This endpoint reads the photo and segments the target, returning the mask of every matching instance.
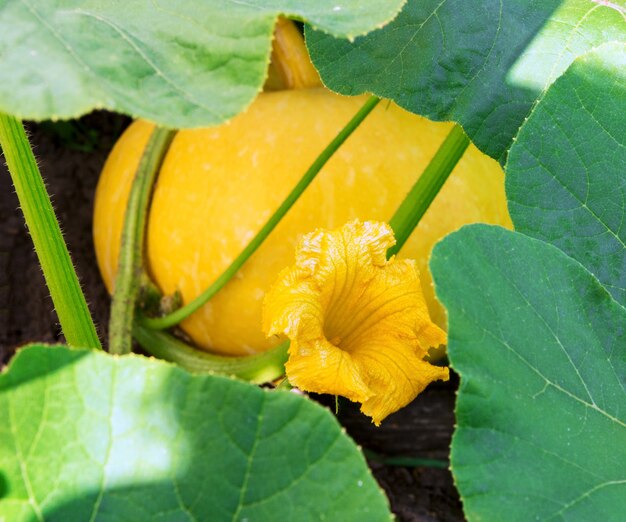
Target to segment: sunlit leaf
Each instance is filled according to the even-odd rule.
[[[519,521],[537,520],[620,521],[626,509],[626,312],[585,268],[552,245],[500,228],[476,224],[447,237],[435,248],[431,262],[438,295],[448,309],[449,327],[448,351],[452,367],[462,375],[456,410],[457,429],[453,438],[451,464],[468,520]]]
[[[626,8],[618,3],[589,0],[475,0],[409,0],[401,14],[386,27],[351,42],[313,31],[307,31],[307,44],[324,81],[331,89],[346,94],[356,94],[368,91],[392,99],[404,108],[433,119],[459,121],[478,147],[495,158],[503,159],[520,126],[541,94],[567,67],[575,57],[604,42],[626,38]]]
[[[0,0],[0,110],[25,118],[35,119],[75,117],[96,108],[105,108],[141,117],[172,127],[206,126],[223,122],[244,109],[262,87],[268,63],[273,25],[280,12],[305,20],[320,29],[341,37],[363,34],[390,21],[404,4],[404,0],[390,0],[382,3],[371,0],[321,0],[303,3],[292,0],[205,1],[179,0],[175,2],[151,1],[48,0],[44,2],[29,0]]]
[[[330,413],[306,398],[287,392],[270,392],[242,382],[214,376],[193,376],[171,365],[137,356],[117,358],[100,353],[41,346],[22,349],[0,377],[0,502],[0,519],[13,522],[39,520],[131,520],[230,520],[390,520],[386,499],[369,473],[362,455],[343,432]]]
[[[536,107],[522,128],[510,153],[506,177],[509,208],[517,230],[554,244],[587,267],[622,305],[626,304],[626,44],[607,44],[577,59],[562,77],[556,81]]]

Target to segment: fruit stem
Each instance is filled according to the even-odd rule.
[[[27,136],[21,121],[9,115],[0,112],[0,143],[35,249],[65,338],[69,346],[101,349],[101,345],[92,319],[51,202]]]
[[[191,372],[206,373],[215,373],[233,376],[257,384],[261,384],[272,381],[284,375],[284,365],[287,360],[288,341],[266,352],[256,355],[237,357],[215,355],[191,347],[182,341],[165,332],[158,332],[135,324],[133,331],[134,337],[145,350],[153,356],[175,363]]]
[[[290,193],[257,234],[232,263],[205,291],[192,301],[170,314],[156,318],[151,318],[143,316],[138,317],[139,322],[143,325],[153,329],[164,329],[174,326],[195,312],[205,304],[233,277],[251,255],[255,252],[313,180],[326,163],[380,101],[377,97],[371,96],[354,116],[322,152],[316,159]]]
[[[272,45],[271,61],[268,70],[268,78],[265,85],[264,90],[299,89],[322,87],[322,83],[318,73],[312,64],[301,32],[291,20],[280,16],[276,23]]]
[[[394,214],[389,223],[394,231],[397,243],[386,252],[388,258],[398,253],[416,227],[469,145],[470,141],[460,126],[456,123],[429,163],[420,177]]]
[[[155,127],[144,150],[133,181],[125,213],[117,272],[111,306],[111,315],[109,325],[109,351],[113,354],[122,355],[130,353],[132,348],[132,327],[143,269],[143,250],[146,218],[153,185],[161,164],[175,133],[167,129]]]

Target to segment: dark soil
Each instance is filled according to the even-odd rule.
[[[385,420],[381,428],[376,428],[351,403],[341,403],[338,417],[348,432],[368,453],[373,473],[387,494],[398,520],[414,522],[449,521],[464,520],[459,499],[449,470],[405,462],[401,465],[390,464],[388,459],[396,457],[446,460],[454,421],[453,414],[455,382],[432,385],[409,406]],[[109,305],[109,298],[100,279],[95,261],[91,236],[93,197],[98,175],[110,148],[128,121],[125,117],[104,113],[95,113],[76,122],[30,125],[32,143],[86,295],[101,338],[105,339]],[[55,314],[5,166],[0,164],[0,363],[7,362],[17,346],[34,341],[50,343],[63,341]]]

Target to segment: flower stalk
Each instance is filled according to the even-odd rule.
[[[460,126],[456,123],[420,177],[394,214],[389,223],[395,234],[396,242],[387,252],[388,258],[398,253],[415,229],[471,142]]]
[[[378,462],[388,466],[412,467],[424,467],[442,469],[449,469],[449,462],[445,460],[411,457],[402,457],[404,456],[390,457],[384,456],[370,450],[364,450],[364,455],[369,461]]]

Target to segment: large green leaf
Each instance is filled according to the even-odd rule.
[[[401,14],[386,27],[350,42],[313,31],[307,31],[307,45],[324,81],[331,89],[346,94],[355,94],[367,91],[392,99],[408,110],[439,120],[459,121],[478,147],[495,158],[503,159],[517,131],[542,91],[562,73],[576,56],[602,43],[626,38],[625,8],[614,3],[585,0],[409,0]]]
[[[116,358],[105,354],[54,347],[32,347],[20,351],[0,378],[0,515],[0,519],[13,522],[37,520],[131,520],[255,520],[390,520],[386,499],[368,471],[362,455],[342,431],[330,413],[301,396],[285,392],[270,392],[242,382],[214,376],[193,376],[169,364],[135,356]]]
[[[567,71],[552,85],[521,129],[509,157],[506,180],[510,211],[517,230],[554,244],[587,267],[622,305],[626,303],[626,44],[607,44],[577,59]]]
[[[78,0],[0,0],[0,110],[25,118],[36,119],[79,116],[95,108],[105,108],[145,118],[170,127],[188,127],[218,124],[232,117],[248,105],[261,88],[268,64],[273,23],[280,12],[308,21],[321,30],[343,37],[351,37],[381,26],[396,15],[405,0],[389,0],[382,3],[372,0],[322,0],[303,2],[292,0],[249,0],[245,2],[233,0],[122,1]]]
[[[496,227],[477,225],[467,227],[443,240],[435,248],[431,262],[438,295],[448,309],[450,362],[461,378],[456,411],[457,427],[453,440],[451,458],[453,472],[469,520],[542,520],[619,521],[626,510],[626,312],[585,268],[550,244]]]

